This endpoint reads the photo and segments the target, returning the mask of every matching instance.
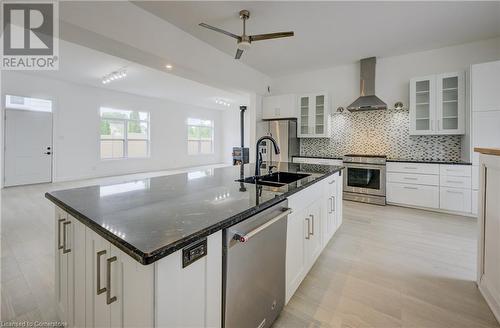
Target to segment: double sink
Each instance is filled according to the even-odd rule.
[[[310,176],[310,174],[299,173],[283,172],[276,172],[269,174],[265,175],[248,177],[243,179],[235,180],[238,182],[249,183],[258,185],[262,185],[274,187],[281,187],[285,185],[289,184],[304,178]]]

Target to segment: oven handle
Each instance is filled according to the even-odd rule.
[[[288,215],[292,213],[292,209],[290,208],[282,208],[283,212],[261,225],[252,230],[244,235],[239,234],[235,234],[233,238],[233,239],[243,243],[244,242],[246,242],[259,233],[279,220]]]

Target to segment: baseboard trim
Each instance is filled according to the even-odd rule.
[[[477,219],[477,214],[449,211],[440,209],[423,207],[416,206],[404,204],[389,202],[387,202],[387,205],[397,206],[401,207],[417,209],[429,211],[439,213],[447,214],[464,216]]]
[[[500,322],[500,305],[489,291],[487,287],[483,282],[479,282],[478,285],[479,290],[484,298],[489,307],[493,313],[499,324]]]

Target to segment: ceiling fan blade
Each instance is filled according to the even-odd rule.
[[[235,56],[235,59],[240,59],[243,53],[243,50],[238,48]]]
[[[200,23],[199,26],[206,27],[204,28],[210,29],[217,32],[222,33],[226,35],[234,38],[240,41],[241,37],[232,33],[221,29],[204,23]]]
[[[293,31],[289,31],[291,32],[279,32],[266,34],[252,35],[250,36],[250,40],[252,41],[256,41],[272,39],[295,36]]]

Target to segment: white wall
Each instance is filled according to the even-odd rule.
[[[71,83],[38,76],[34,73],[27,74],[10,71],[5,71],[2,77],[2,100],[6,94],[52,99],[54,103],[54,181],[59,181],[130,173],[218,163],[223,162],[223,136],[224,132],[223,111],[212,110],[174,102],[166,99],[150,98]],[[125,109],[142,110],[151,112],[151,158],[145,159],[99,160],[99,106]],[[188,117],[192,117],[215,120],[215,151],[213,155],[195,156],[187,156],[187,130],[185,122]]]
[[[395,102],[402,101],[406,107],[409,103],[409,80],[413,77],[445,72],[464,71],[472,64],[500,59],[500,38],[496,38],[472,43],[391,57],[377,58],[376,79],[376,94],[392,108]],[[303,93],[319,91],[327,91],[332,98],[332,109],[335,110],[338,106],[346,107],[359,96],[359,63],[341,66],[281,77],[274,79],[272,83],[272,94],[289,93]]]

